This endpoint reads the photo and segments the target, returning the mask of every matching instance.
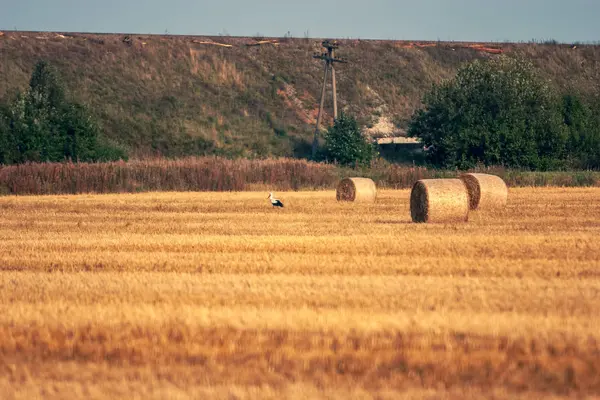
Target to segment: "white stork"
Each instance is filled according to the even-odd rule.
[[[284,207],[283,203],[278,199],[274,198],[272,192],[270,192],[269,195],[268,199],[270,200],[273,207]]]

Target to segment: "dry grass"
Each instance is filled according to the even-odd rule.
[[[147,157],[157,153],[174,157],[192,154],[226,154],[231,157],[248,156],[305,156],[309,154],[314,126],[312,114],[318,103],[322,78],[322,62],[311,57],[322,50],[320,38],[281,38],[279,46],[246,47],[254,38],[230,37],[201,37],[170,35],[130,35],[131,45],[123,44],[123,34],[70,33],[64,38],[45,32],[6,31],[0,40],[0,100],[8,100],[16,90],[22,90],[27,86],[36,60],[45,59],[57,67],[64,79],[68,91],[78,102],[87,103],[102,123],[105,136],[127,148],[132,156]],[[339,56],[350,60],[350,65],[339,65],[337,79],[340,109],[349,108],[363,126],[388,120],[404,124],[421,104],[422,97],[434,84],[453,77],[458,67],[475,60],[496,57],[484,51],[497,46],[510,57],[524,58],[538,67],[543,78],[562,92],[597,94],[600,67],[600,46],[579,44],[575,50],[569,45],[513,44],[480,44],[449,42],[415,43],[403,41],[340,39]],[[330,98],[326,99],[324,121],[332,121]],[[231,49],[193,42],[211,41],[232,45]],[[300,94],[301,101],[295,101],[295,96],[277,95],[283,92]],[[215,121],[220,115],[228,122],[222,126]],[[183,131],[187,135],[185,140],[178,133]]]
[[[57,194],[141,192],[146,191],[236,191],[248,190],[250,185],[271,185],[283,190],[296,190],[307,187],[313,189],[331,186],[336,179],[334,166],[330,165],[294,159],[277,159],[255,160],[241,159],[233,160],[217,157],[190,157],[179,159],[157,159],[95,163],[31,163],[7,166],[0,165],[0,194]]]
[[[264,193],[160,193],[105,195],[0,197],[0,398],[306,398],[518,398],[590,396],[600,395],[600,242],[600,189],[511,189],[509,206],[493,214],[472,211],[468,224],[412,224],[409,207],[409,191],[380,191],[376,204],[335,202],[335,192],[287,192],[285,210],[272,210]]]
[[[375,182],[377,188],[403,189],[412,187],[416,181],[423,179],[457,178],[457,171],[430,169],[423,167],[408,167],[379,161],[374,163],[370,169],[359,171],[330,164],[287,158],[257,160],[241,159],[232,160],[220,157],[189,157],[178,159],[156,158],[126,162],[88,163],[29,163],[20,165],[0,166],[0,194],[31,195],[96,193],[134,193],[154,191],[255,191],[318,190],[333,189],[342,176],[361,174]],[[600,188],[600,171],[531,172],[495,168],[481,171],[500,176],[511,187],[545,186],[578,187],[595,186]]]

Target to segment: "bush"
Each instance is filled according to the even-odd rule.
[[[575,95],[565,95],[563,98],[563,113],[564,123],[568,130],[568,135],[567,148],[569,160],[569,164],[573,167],[581,169],[600,169],[600,101],[597,99],[587,100]]]
[[[357,121],[351,116],[342,113],[340,117],[335,122],[333,126],[329,128],[325,136],[325,157],[342,165],[353,166],[361,165],[362,166],[369,165],[371,161],[377,153],[374,146],[370,142],[360,131]]]
[[[5,164],[15,163],[71,160],[90,161],[107,161],[126,157],[124,151],[99,141],[100,128],[85,107],[79,104],[67,101],[65,96],[63,84],[55,70],[44,61],[40,61],[35,66],[27,92],[23,95],[19,94],[10,105],[0,108],[0,163]]]
[[[530,63],[505,57],[496,59],[474,62],[460,69],[455,79],[436,86],[424,97],[424,109],[416,111],[409,124],[408,136],[419,137],[427,149],[427,160],[437,167],[468,169],[480,165],[501,165],[509,167],[545,170],[564,166],[567,130],[563,122],[559,98],[536,74]]]
[[[13,134],[12,130],[10,128],[8,119],[9,111],[4,107],[0,106],[0,164],[13,164],[18,157],[17,152],[18,151]]]

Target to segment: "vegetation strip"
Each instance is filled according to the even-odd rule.
[[[0,166],[0,195],[104,193],[131,193],[151,191],[252,191],[334,189],[342,178],[358,176],[372,179],[379,188],[406,189],[420,179],[457,178],[461,171],[429,169],[424,167],[409,167],[382,162],[373,164],[371,168],[356,169],[292,159],[252,160],[232,160],[215,157],[192,157],[177,160],[159,159],[104,163],[32,163],[10,166]],[[484,168],[481,172],[500,176],[511,187],[541,186],[558,186],[573,187],[600,186],[600,171],[586,171],[540,172],[509,170],[498,168]]]

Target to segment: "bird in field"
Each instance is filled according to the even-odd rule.
[[[270,200],[273,207],[284,207],[283,203],[278,199],[274,198],[272,192],[270,192],[269,195],[268,199]]]

